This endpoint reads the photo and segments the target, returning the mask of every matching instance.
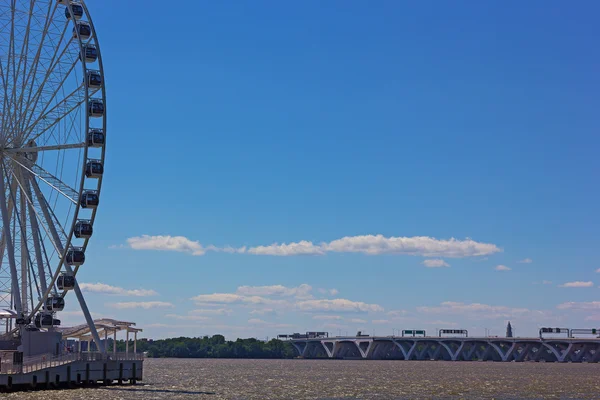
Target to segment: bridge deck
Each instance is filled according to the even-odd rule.
[[[574,362],[600,362],[600,338],[521,338],[483,337],[426,337],[371,336],[367,337],[328,337],[293,339],[289,340],[302,358],[343,358],[420,360],[475,361],[517,361]]]

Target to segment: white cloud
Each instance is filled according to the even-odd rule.
[[[350,322],[354,323],[365,324],[367,323],[367,321],[363,319],[353,318],[349,320],[351,321]]]
[[[237,303],[258,305],[256,304],[274,304],[285,305],[289,303],[284,300],[275,300],[259,296],[248,296],[230,293],[216,293],[212,294],[199,295],[190,299],[199,304],[233,304]]]
[[[261,255],[282,256],[305,255],[323,255],[324,251],[320,246],[316,245],[309,241],[301,241],[296,243],[282,244],[275,243],[267,246],[261,246],[253,247],[248,250],[248,254]]]
[[[395,254],[416,255],[428,257],[468,257],[492,254],[501,251],[496,245],[476,242],[471,239],[459,240],[453,238],[446,240],[440,240],[430,237],[423,236],[417,237],[391,237],[387,238],[382,235],[364,235],[362,236],[346,237],[322,245],[327,251],[338,252],[358,252],[371,255],[384,254]]]
[[[547,285],[553,284],[552,283],[552,281],[547,280],[543,280],[542,283],[542,284]]]
[[[369,304],[361,302],[356,302],[345,299],[323,299],[319,300],[308,300],[297,302],[296,305],[301,311],[314,312],[377,312],[384,311],[382,307],[376,304]]]
[[[165,317],[168,318],[180,320],[195,321],[203,321],[210,320],[210,318],[208,317],[199,316],[195,315],[184,315],[170,314],[166,314]]]
[[[433,268],[450,267],[448,263],[441,259],[427,259],[422,262],[423,265],[429,268]]]
[[[532,310],[525,308],[515,308],[504,306],[496,306],[479,303],[472,303],[468,304],[459,302],[449,302],[449,301],[433,307],[427,306],[417,307],[418,312],[433,314],[456,315],[464,315],[479,319],[484,318],[489,319],[502,318],[531,317],[535,316],[542,317],[548,314],[543,311]]]
[[[585,320],[588,321],[600,321],[600,314],[595,314],[597,315],[591,315],[586,317]]]
[[[409,313],[405,310],[392,310],[388,312],[387,311],[387,315],[389,315],[395,317],[399,317],[407,315]]]
[[[230,315],[234,312],[230,309],[222,308],[218,309],[196,309],[189,312],[190,314],[201,315]]]
[[[251,318],[253,319],[249,319],[248,322],[250,324],[266,324],[267,322],[263,320],[255,318]]]
[[[559,285],[559,287],[572,288],[584,288],[593,287],[594,283],[590,281],[576,281],[572,282],[568,282],[561,285]]]
[[[600,310],[600,301],[594,301],[592,302],[569,302],[563,303],[558,305],[557,308],[563,310],[568,310],[566,309],[573,310],[583,311],[592,310]]]
[[[534,261],[530,258],[526,258],[517,262],[520,263],[524,263],[528,264],[533,262]]]
[[[318,292],[324,295],[328,295],[335,296],[339,294],[339,291],[336,289],[335,288],[331,289],[320,288],[319,287]]]
[[[272,315],[276,313],[276,312],[274,309],[270,308],[264,308],[262,309],[255,309],[250,312],[251,315]]]
[[[252,318],[248,320],[248,324],[264,326],[274,328],[290,328],[294,326],[290,324],[286,324],[274,323],[255,318]]]
[[[86,292],[108,294],[114,295],[131,296],[143,297],[148,296],[154,296],[159,294],[154,290],[138,289],[128,290],[120,287],[112,286],[102,283],[80,283],[81,290]]]
[[[348,329],[348,326],[344,324],[330,323],[325,323],[327,324],[323,324],[323,328],[328,329],[339,330],[343,330]],[[337,334],[346,335],[346,332],[337,332],[339,333]]]
[[[188,253],[196,256],[205,255],[205,250],[198,241],[192,241],[185,237],[181,236],[157,235],[159,236],[141,235],[143,236],[128,238],[127,242],[130,247],[135,250],[149,250],[172,251]]]
[[[263,286],[240,286],[237,290],[237,294],[245,296],[284,296],[302,298],[309,298],[313,296],[309,295],[313,288],[307,284],[302,284],[297,287],[286,287],[281,285]]]
[[[175,306],[171,303],[159,301],[150,301],[148,302],[128,302],[110,303],[106,305],[110,307],[118,309],[130,309],[141,308],[145,309],[160,308],[172,308]]]
[[[599,273],[600,273],[600,268],[599,268],[594,272]]]
[[[312,317],[312,319],[319,320],[341,320],[342,318],[341,316],[333,315],[316,315]]]
[[[232,254],[242,254],[246,253],[247,249],[246,247],[235,248],[231,246],[217,247],[213,245],[209,245],[203,250],[208,251],[218,252]]]
[[[454,322],[439,320],[435,320],[433,321],[428,321],[422,322],[426,325],[432,325],[446,327],[454,327],[458,326],[458,323]]]
[[[495,270],[498,271],[509,271],[512,269],[504,265],[499,265],[495,267]]]
[[[389,320],[383,319],[375,319],[377,320],[372,320],[372,323],[375,324],[389,324],[390,322]]]
[[[449,257],[454,258],[484,256],[503,251],[494,244],[477,242],[469,238],[462,240],[454,238],[443,240],[425,236],[405,237],[386,237],[380,235],[366,235],[347,237],[318,244],[304,240],[298,242],[284,243],[275,243],[265,246],[246,247],[236,248],[230,246],[222,247],[211,245],[204,247],[198,241],[194,241],[182,236],[160,235],[156,236],[144,235],[127,239],[128,246],[135,250],[155,250],[183,252],[198,256],[203,255],[208,251],[231,253],[245,253],[257,255],[285,256],[308,255],[323,255],[327,252],[360,253],[371,255],[388,254],[399,254],[430,257]]]
[[[244,297],[240,295],[229,293],[216,293],[212,294],[199,295],[194,297],[193,296],[192,300],[199,303],[222,303],[227,304],[236,303],[240,303]]]

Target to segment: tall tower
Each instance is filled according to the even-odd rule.
[[[506,337],[508,338],[512,338],[513,336],[513,332],[512,327],[510,321],[509,321],[507,325],[506,332]]]

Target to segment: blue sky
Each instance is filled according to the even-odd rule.
[[[88,2],[100,39],[106,74],[109,119],[106,172],[100,208],[86,263],[78,276],[94,314],[136,321],[152,337],[224,333],[227,337],[270,336],[283,332],[315,330],[353,333],[359,329],[386,335],[397,329],[467,328],[474,333],[502,334],[509,318],[519,335],[535,335],[539,326],[597,327],[600,323],[600,264],[597,257],[600,220],[599,160],[600,55],[597,50],[599,4],[589,1],[472,2],[328,1],[281,2],[271,1],[178,1],[175,6],[156,1]],[[74,296],[64,322],[78,322]]]

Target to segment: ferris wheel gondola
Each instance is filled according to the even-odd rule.
[[[15,318],[4,318],[7,334],[17,335],[25,329],[51,329],[60,323],[55,314],[65,309],[67,292],[74,291],[95,340],[100,345],[89,311],[77,282],[77,272],[84,263],[99,203],[105,164],[106,122],[106,100],[105,77],[98,38],[85,1],[51,0],[16,1],[2,0],[0,4],[0,94],[3,98],[0,113],[0,212],[2,217],[0,232],[0,307],[9,310]]]

